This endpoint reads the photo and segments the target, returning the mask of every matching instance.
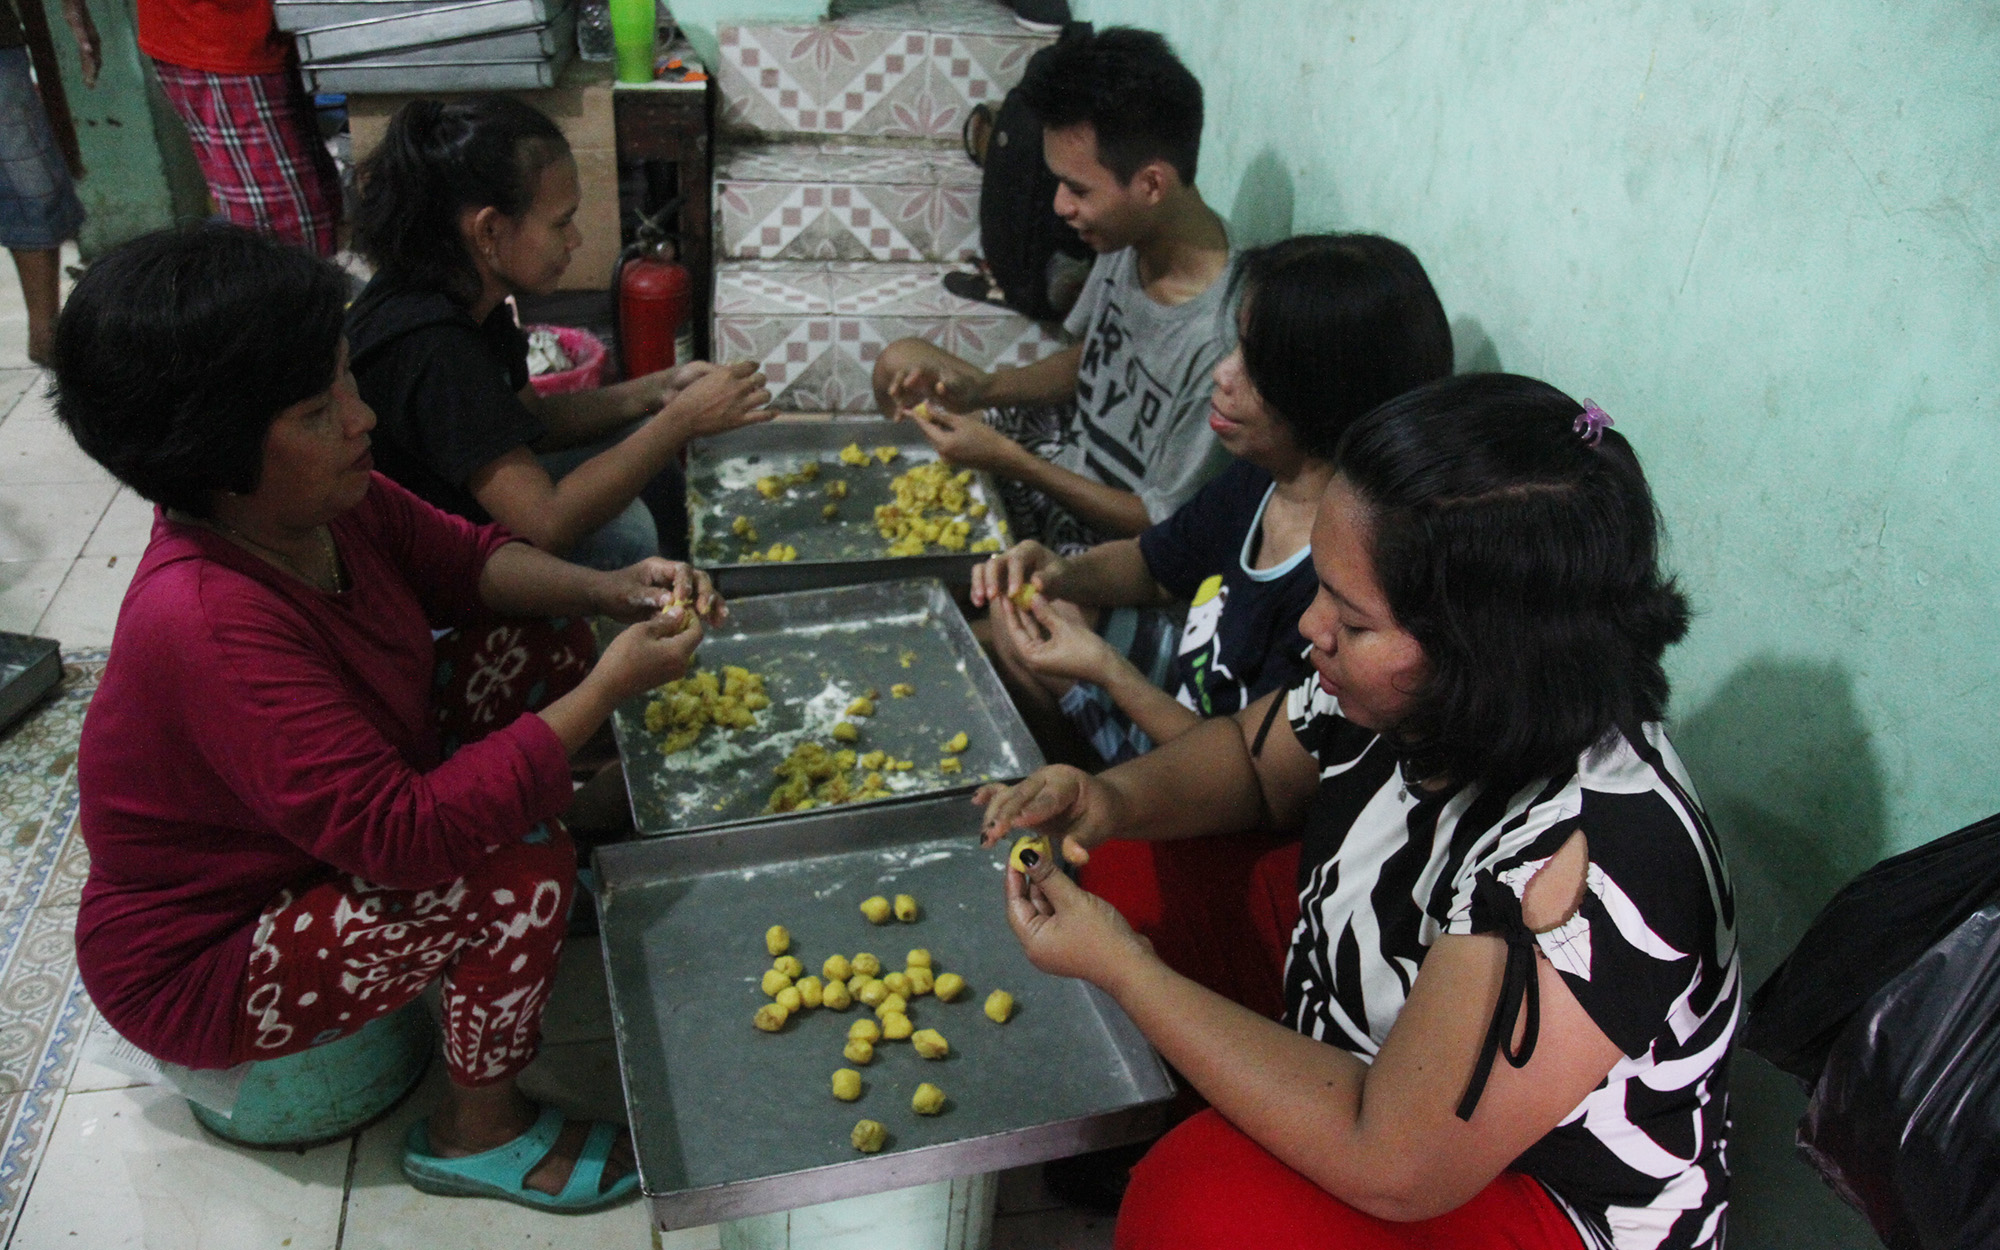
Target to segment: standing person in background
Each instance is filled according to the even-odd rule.
[[[25,30],[9,0],[0,0],[0,242],[9,250],[20,281],[28,322],[27,357],[35,365],[49,364],[60,300],[60,245],[75,236],[85,216],[32,75]],[[98,33],[82,0],[66,0],[62,9],[76,41],[86,86],[94,86],[99,63]]]
[[[272,0],[137,0],[137,43],[153,61],[161,87],[186,128],[219,216],[330,258],[338,248],[342,210],[339,175],[318,131],[313,105],[302,86],[293,40],[276,29]]]
[[[903,339],[884,348],[873,373],[877,404],[890,417],[914,413],[931,444],[950,462],[994,473],[1020,537],[1037,539],[1058,553],[1137,533],[1175,511],[1228,461],[1205,421],[1211,373],[1232,347],[1232,326],[1224,308],[1230,256],[1226,227],[1194,187],[1203,116],[1202,87],[1159,35],[1126,27],[1063,40],[1033,59],[1018,91],[1044,125],[1044,157],[1060,182],[1053,208],[1099,255],[1064,329],[1079,343],[1025,368],[983,371],[921,339]]]

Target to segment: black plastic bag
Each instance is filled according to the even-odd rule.
[[[1799,1149],[1833,1188],[1866,1217],[1891,1250],[1971,1250],[2000,1246],[2000,902],[1982,907],[1875,993],[1834,1040],[1799,1132]]]
[[[1883,987],[2000,892],[2000,814],[1874,866],[1839,891],[1808,928],[1794,950],[1753,996],[1744,1044],[1811,1088],[1818,1082],[1829,1051],[1848,1022]]]

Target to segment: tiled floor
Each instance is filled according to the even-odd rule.
[[[64,693],[0,739],[0,1240],[19,1250],[183,1250],[464,1250],[499,1246],[572,1250],[711,1250],[721,1244],[716,1227],[652,1236],[641,1204],[582,1218],[545,1216],[497,1201],[428,1198],[402,1182],[397,1147],[410,1120],[435,1105],[442,1076],[435,1064],[425,1086],[387,1121],[349,1140],[303,1152],[263,1152],[229,1147],[197,1126],[179,1097],[139,1084],[96,1060],[107,1039],[76,979],[71,934],[86,860],[75,832],[74,740],[99,665],[71,663]],[[151,509],[82,455],[48,411],[44,376],[25,361],[25,319],[11,267],[0,261],[0,630],[54,636],[69,656],[109,646],[118,606],[150,532]],[[622,1107],[602,974],[593,943],[567,949],[547,1021],[545,1051],[523,1080],[529,1091],[591,1114],[617,1117]],[[1110,1224],[1060,1207],[1043,1193],[1036,1168],[1004,1176],[994,1250],[1092,1250],[1110,1245]]]

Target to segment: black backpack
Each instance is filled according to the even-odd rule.
[[[1059,254],[1087,265],[1094,253],[1054,212],[1053,203],[1058,181],[1043,159],[1042,124],[1015,88],[1004,97],[996,113],[989,111],[991,131],[984,149],[980,207],[980,238],[986,266],[1006,305],[1031,318],[1044,321],[1061,319],[1069,309],[1052,303],[1050,290],[1051,264]],[[1066,39],[1091,32],[1090,23],[1068,23],[1060,38]],[[1036,61],[1050,54],[1046,47],[1029,60],[1030,74]],[[968,118],[967,134],[974,123]]]

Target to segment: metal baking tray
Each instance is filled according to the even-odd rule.
[[[472,63],[484,64],[542,60],[552,56],[561,38],[573,38],[573,29],[563,22],[494,34],[373,53],[364,58],[367,64],[433,67]],[[313,61],[315,68],[338,69],[353,62],[343,60]]]
[[[302,66],[308,90],[321,93],[363,94],[520,90],[553,87],[573,52],[573,38],[546,59],[429,65],[415,65],[386,62],[348,62]]]
[[[301,59],[345,57],[510,30],[547,23],[563,0],[274,0],[277,28],[297,35]]]
[[[749,595],[865,583],[895,578],[936,577],[953,586],[969,583],[971,566],[986,556],[969,552],[890,557],[873,520],[875,506],[891,501],[890,479],[914,466],[938,458],[913,421],[784,421],[780,420],[699,441],[691,447],[687,471],[692,553],[726,595]],[[975,473],[973,495],[990,510],[975,523],[970,539],[1008,542],[1004,506],[989,474]],[[767,500],[753,488],[756,477],[795,472],[810,459],[822,465],[819,481],[790,489],[779,499]],[[889,465],[847,466],[836,455],[851,442],[861,447],[896,446],[901,454]],[[766,550],[778,540],[795,546],[799,558],[784,563],[750,563],[740,558],[750,550]],[[839,502],[840,516],[830,523],[822,515],[825,483],[835,478],[848,481],[850,496]],[[747,516],[759,535],[754,545],[729,531],[736,516]]]
[[[1159,1131],[1173,1084],[1161,1061],[1123,1011],[1090,984],[1038,973],[1028,964],[1006,922],[1001,892],[1005,847],[978,847],[978,809],[958,796],[889,808],[844,808],[752,828],[608,846],[597,851],[601,937],[617,1046],[642,1186],[664,1231],[1018,1166],[1143,1139]],[[806,1012],[774,1035],[754,1030],[750,1018],[765,1000],[757,980],[771,962],[762,939],[774,922],[789,927],[793,950],[815,973],[826,956],[871,951],[898,968],[908,948],[927,947],[940,970],[960,972],[969,985],[956,1003],[916,998],[912,1023],[941,1031],[952,1046],[947,1060],[923,1061],[905,1043],[879,1043],[858,1102],[837,1102],[827,1088],[857,1009]],[[863,897],[913,893],[922,908],[917,923],[870,926],[856,909]],[[859,1154],[847,1135],[862,1117],[882,1122],[890,1140],[877,1156]],[[919,1118],[908,1107],[912,1091],[923,1080],[941,1086],[949,1101],[943,1115]],[[996,987],[1015,995],[1017,1012],[1004,1026],[984,1018],[982,1001]]]
[[[690,749],[667,757],[658,752],[662,738],[644,727],[645,694],[629,699],[614,713],[614,727],[637,829],[647,835],[803,818],[813,812],[773,815],[763,810],[777,779],[772,770],[801,742],[812,740],[835,746],[829,730],[854,696],[876,689],[876,715],[858,720],[860,753],[879,748],[916,763],[915,769],[886,775],[897,796],[869,807],[941,793],[963,793],[988,780],[1016,779],[1043,765],[1043,757],[949,593],[934,579],[798,592],[732,601],[729,620],[702,641],[697,663],[719,674],[724,665],[737,664],[764,675],[771,706],[759,713],[757,728],[733,732],[711,728]],[[970,739],[957,774],[939,773],[940,745],[961,730]],[[894,699],[890,688],[899,681],[915,687],[912,697]]]
[[[0,731],[4,729],[31,709],[42,697],[60,683],[62,670],[59,642],[51,639],[0,631]]]

